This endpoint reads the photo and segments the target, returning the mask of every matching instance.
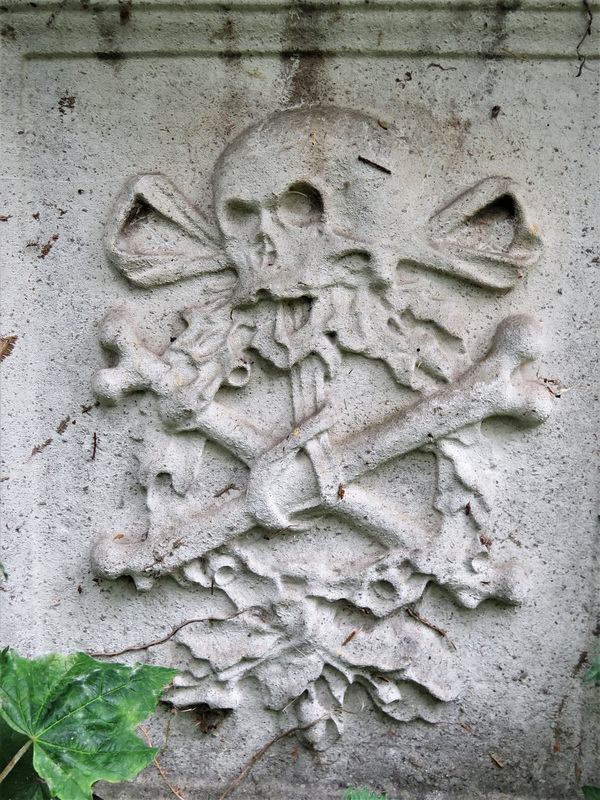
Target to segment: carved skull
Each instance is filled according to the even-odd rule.
[[[368,239],[360,235],[361,227],[368,230],[367,219],[378,205],[371,196],[381,188],[381,174],[357,159],[359,153],[378,157],[383,145],[377,124],[360,114],[332,109],[313,109],[308,111],[284,112],[245,132],[226,149],[216,167],[214,177],[214,207],[228,257],[238,271],[240,281],[239,300],[254,300],[261,293],[279,298],[297,297],[326,286],[337,285],[356,286],[363,274],[380,278],[389,268]]]

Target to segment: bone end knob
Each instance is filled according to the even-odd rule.
[[[534,360],[540,356],[542,348],[541,342],[542,338],[541,327],[533,317],[526,315],[514,315],[506,318],[499,324],[493,339],[491,354],[502,360],[511,371],[526,362]]]
[[[126,574],[131,575],[134,579],[138,590],[144,591],[150,589],[153,583],[153,575],[146,571],[153,565],[154,559],[148,547],[138,540],[134,541],[124,536],[117,536],[107,535],[101,537],[96,543],[93,549],[91,558],[94,571],[99,577],[114,579]]]

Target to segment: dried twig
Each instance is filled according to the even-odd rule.
[[[270,536],[267,536],[263,537],[267,540],[271,540],[276,536],[290,529],[294,529],[298,527],[298,524],[290,524],[276,531]]]
[[[227,788],[218,800],[223,800],[243,778],[255,764],[268,750],[273,745],[281,739],[294,732],[307,730],[309,729],[338,711],[351,714],[360,713],[351,711],[340,706],[333,709],[309,723],[305,725],[300,725],[289,728],[274,738],[255,754],[247,765],[240,774]]]
[[[455,650],[457,649],[455,644],[448,636],[445,630],[429,622],[415,613],[415,612],[407,606],[406,610],[413,618],[425,625],[438,633],[450,643]]]
[[[159,756],[157,754],[154,759],[154,763],[157,768],[162,779],[174,795],[180,800],[187,800],[179,791],[178,788],[172,785],[167,778],[166,772],[160,764]],[[140,725],[137,726],[142,732],[147,742],[149,747],[153,747],[148,731]]]
[[[237,487],[234,483],[230,483],[225,487],[217,492],[213,495],[214,498],[218,498],[220,497],[229,491],[237,489]]]
[[[138,651],[164,643],[174,636],[182,628],[190,624],[208,622],[210,623],[227,621],[247,612],[254,607],[250,607],[224,617],[213,617],[190,619],[183,622],[176,626],[172,631],[161,638],[144,644],[127,647],[118,651],[105,652],[86,652],[91,657],[112,657],[121,655],[127,652]]]
[[[588,56],[580,54],[580,48],[587,37],[592,35],[592,29],[593,15],[588,0],[583,0],[583,5],[588,17],[587,22],[587,26],[585,31],[576,48],[577,57],[580,64],[576,77],[580,77]]]
[[[461,727],[471,734],[472,734],[472,730],[464,723],[459,721],[438,721],[433,724],[440,725],[444,725],[459,726]]]
[[[357,630],[353,630],[349,635],[344,641],[341,646],[346,646],[354,637],[357,633]]]
[[[489,754],[491,758],[500,768],[504,768],[504,766],[492,753]]]
[[[310,654],[306,654],[293,644],[291,644],[291,647],[296,650],[299,654],[305,658],[311,657],[310,656]]]
[[[558,708],[556,722],[554,730],[555,738],[555,744],[553,750],[556,754],[560,748],[561,730],[561,718],[567,698],[566,694],[562,699],[560,703]]]
[[[371,673],[371,678],[376,678],[384,682],[385,683],[390,683],[390,680],[384,676],[378,673]]]
[[[374,167],[387,174],[392,174],[390,169],[379,164],[369,159],[359,155],[358,160],[364,163]]]
[[[19,750],[15,755],[9,762],[5,767],[0,774],[0,781],[1,783],[4,779],[12,770],[17,763],[29,748],[32,744],[32,740],[30,738]]]
[[[66,5],[67,0],[61,0],[58,7],[54,10],[48,19],[46,23],[47,26],[50,27],[52,26],[56,18],[62,11]]]
[[[435,67],[436,67],[443,71],[452,71],[452,70],[456,71],[458,67],[444,67],[439,63],[435,62],[431,62],[428,64],[428,68]]]
[[[16,335],[12,335],[7,337],[0,337],[0,362],[10,355],[13,350],[18,337]]]
[[[502,47],[499,49],[518,59],[529,63],[529,59],[528,59],[513,52],[507,49],[507,48]]]

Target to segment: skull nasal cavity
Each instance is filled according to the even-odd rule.
[[[320,223],[323,219],[323,202],[321,194],[316,188],[305,182],[299,182],[291,185],[278,199],[277,210],[278,217],[282,223],[302,227]]]

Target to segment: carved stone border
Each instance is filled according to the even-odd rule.
[[[589,20],[584,5],[576,0],[533,0],[497,2],[486,0],[412,2],[408,0],[342,0],[321,0],[288,4],[275,0],[248,2],[233,0],[224,8],[212,2],[172,2],[156,0],[135,3],[127,16],[120,13],[125,6],[114,0],[100,3],[42,0],[34,4],[16,0],[6,0],[1,17],[12,28],[2,42],[25,58],[95,56],[105,59],[140,57],[226,55],[230,57],[260,53],[264,55],[365,56],[374,57],[443,55],[447,57],[472,57],[502,59],[573,59],[577,64],[578,52],[588,59],[600,58],[589,37],[582,41]],[[599,3],[589,3],[590,13],[600,10]]]

